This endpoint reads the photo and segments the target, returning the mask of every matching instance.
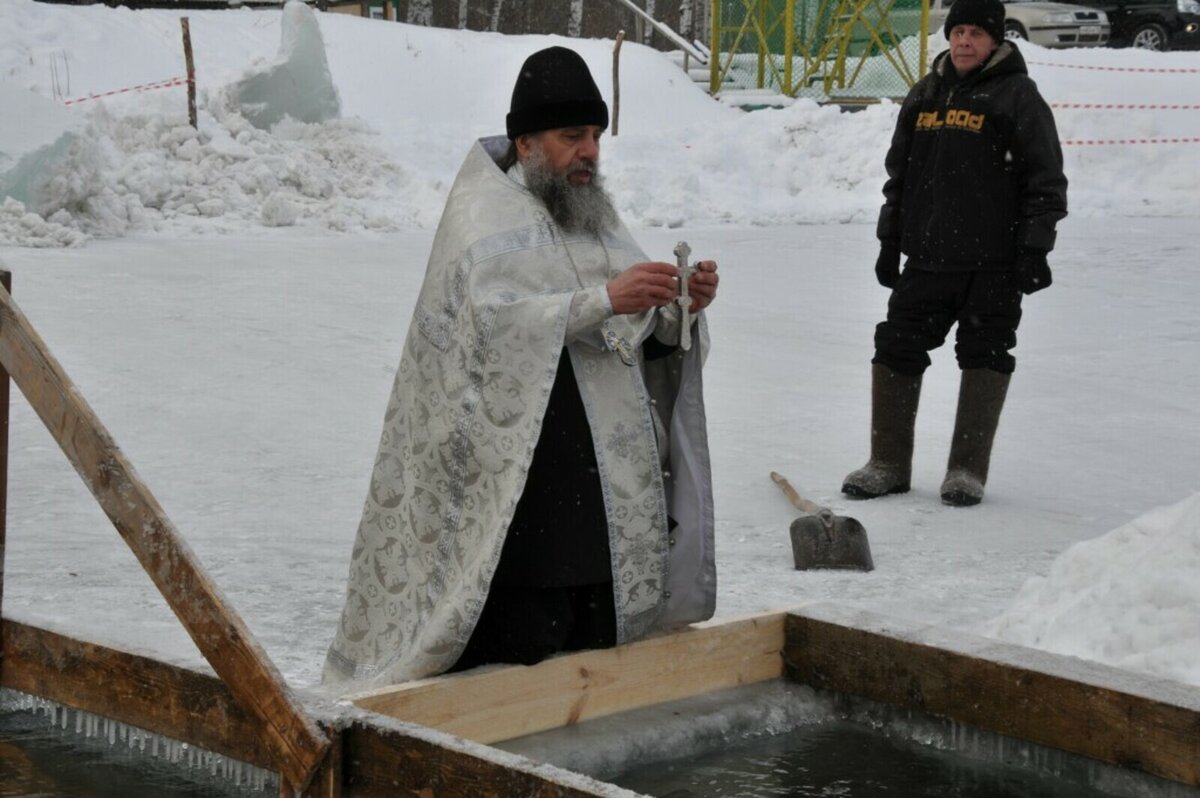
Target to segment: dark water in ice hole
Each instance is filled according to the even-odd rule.
[[[894,739],[855,722],[837,720],[800,728],[789,733],[753,740],[695,758],[643,766],[608,781],[638,792],[662,798],[769,798],[776,795],[791,798],[1056,798],[1125,798],[1129,793],[1111,793],[1084,784],[1037,773],[1018,764],[973,759],[904,740]]]
[[[249,775],[241,779],[241,785],[229,776],[214,776],[205,768],[170,762],[164,745],[163,755],[157,758],[144,751],[134,750],[124,739],[111,741],[103,736],[89,738],[76,732],[72,723],[67,729],[52,724],[45,716],[29,711],[0,712],[0,798],[237,798],[278,795],[277,783],[261,784],[263,771],[258,771],[261,790],[255,788]]]

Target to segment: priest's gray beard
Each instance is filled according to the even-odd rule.
[[[574,233],[583,232],[598,236],[617,227],[618,217],[609,194],[604,188],[597,164],[592,161],[574,161],[563,174],[554,174],[548,167],[543,149],[535,145],[522,164],[526,184],[530,191],[544,203],[553,218],[565,231]],[[591,173],[591,182],[573,186],[567,179],[568,173],[585,169]]]

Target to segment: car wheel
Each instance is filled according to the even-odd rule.
[[[1021,23],[1014,20],[1005,20],[1004,27],[1005,38],[1011,40],[1019,40],[1023,41],[1028,40],[1028,36],[1024,27]]]
[[[1134,31],[1131,37],[1131,45],[1136,48],[1158,51],[1163,51],[1167,49],[1168,39],[1166,30],[1159,23],[1145,23],[1138,26]]]

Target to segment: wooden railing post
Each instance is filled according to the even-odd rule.
[[[158,503],[8,293],[0,289],[0,364],[7,370],[207,660],[243,710],[256,722],[266,747],[284,779],[295,791],[303,790],[325,758],[331,743],[316,722],[305,712],[239,615],[229,605]]]
[[[9,377],[6,369],[0,364],[0,624],[4,623],[2,619],[6,533],[7,501],[9,410]],[[0,282],[6,293],[11,293],[11,273],[0,264]],[[0,636],[0,674],[4,671],[4,654],[2,636]]]

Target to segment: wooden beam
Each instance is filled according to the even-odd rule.
[[[114,649],[82,641],[3,618],[0,622],[0,641],[7,656],[0,678],[0,686],[48,699],[64,705],[122,722],[263,768],[275,767],[259,736],[257,724],[238,706],[228,688],[216,677]]]
[[[1054,748],[1189,785],[1200,786],[1200,693],[1194,687],[1097,664],[960,633],[822,605],[809,607],[787,618],[785,654],[789,678],[816,688],[850,694],[947,718],[984,730]]]
[[[17,384],[216,673],[225,681],[241,707],[256,720],[277,768],[289,784],[298,788],[306,785],[327,752],[330,743],[315,722],[307,716],[262,648],[207,574],[148,489],[6,290],[0,290],[0,361]]]
[[[416,729],[390,728],[378,721],[360,720],[341,732],[344,775],[343,794],[346,798],[392,798],[399,795],[444,798],[508,798],[513,795],[532,798],[598,798],[636,795],[624,789],[548,765],[536,764],[526,759],[464,740]]]
[[[553,658],[533,666],[514,666],[475,673],[471,671],[407,683],[346,697],[361,708],[447,732],[482,743],[490,743],[653,704],[662,703],[740,685],[782,677],[783,613],[773,613],[741,619],[696,625],[683,631],[611,649],[593,650]]]
[[[271,755],[258,735],[257,724],[238,706],[227,686],[213,676],[59,634],[3,618],[0,622],[0,637],[10,655],[0,685],[124,723],[262,768],[273,769]],[[525,795],[576,798],[630,794],[597,781],[445,734],[361,712],[349,720],[339,708],[337,717],[322,718],[324,729],[347,728],[334,732],[331,752],[303,794],[304,798],[365,798],[396,795],[481,796]]]
[[[0,364],[0,616],[3,607],[6,535],[8,474],[10,404],[10,391],[9,376],[6,370]],[[11,291],[11,273],[0,266],[0,285],[6,291]],[[4,669],[4,645],[0,637],[0,676]]]

